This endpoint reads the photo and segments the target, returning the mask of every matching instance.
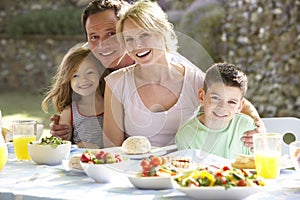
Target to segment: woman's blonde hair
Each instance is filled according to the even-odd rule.
[[[122,35],[124,23],[126,19],[130,19],[135,25],[144,29],[148,31],[156,32],[160,34],[164,37],[166,43],[166,47],[167,51],[177,51],[178,46],[178,42],[177,37],[173,28],[173,24],[171,24],[168,20],[167,14],[163,11],[161,7],[155,2],[147,1],[138,1],[131,6],[126,8],[126,10],[120,10],[120,19],[116,26],[116,31],[118,39],[121,44],[125,45],[123,34]]]
[[[78,44],[70,49],[64,57],[61,63],[58,68],[56,73],[52,80],[52,85],[50,89],[46,94],[46,96],[42,102],[42,108],[44,112],[48,113],[48,104],[51,99],[57,112],[61,113],[65,107],[71,104],[73,91],[71,87],[71,80],[74,74],[78,69],[82,62],[87,58],[91,51],[88,48],[81,44]]]

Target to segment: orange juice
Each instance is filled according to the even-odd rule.
[[[14,149],[15,154],[17,159],[24,160],[30,160],[30,156],[28,150],[28,143],[34,141],[36,141],[36,136],[34,135],[29,135],[27,136],[25,135],[21,136],[15,136],[13,137]]]
[[[255,159],[256,171],[258,175],[264,178],[268,179],[277,178],[280,172],[280,159],[281,157],[279,153],[277,152],[271,153],[271,152],[267,154],[265,153],[256,153],[255,155]]]
[[[0,145],[0,171],[3,169],[7,161],[8,156],[8,152],[6,144],[2,144],[4,145]]]

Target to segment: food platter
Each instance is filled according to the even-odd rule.
[[[175,189],[179,190],[179,191],[184,193],[188,196],[197,199],[242,199],[248,196],[264,190],[266,188],[259,186],[255,187],[233,187],[226,189],[224,188],[226,187],[179,187]]]

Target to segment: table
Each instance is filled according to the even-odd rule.
[[[70,199],[74,200],[79,199],[98,199],[102,198],[107,199],[141,199],[145,200],[150,199],[173,199],[177,200],[186,199],[192,199],[175,189],[157,190],[141,190],[134,188],[126,177],[120,177],[120,181],[117,183],[110,183],[106,184],[96,183],[82,172],[74,172],[66,171],[62,165],[53,166],[37,165],[31,161],[17,161],[12,153],[9,153],[9,159],[5,167],[0,173],[0,199],[6,200],[15,199],[29,200],[44,199]],[[300,182],[298,182],[298,186],[294,189],[284,188],[281,186],[288,184],[286,180],[297,175],[294,170],[282,170],[279,178],[272,182],[274,187],[269,188],[262,192],[247,197],[246,200],[263,199],[300,199]]]

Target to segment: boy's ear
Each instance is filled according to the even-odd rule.
[[[241,100],[239,108],[238,107],[238,112],[242,112],[241,111],[243,108],[245,103],[245,99],[243,97],[242,100]]]
[[[204,101],[205,91],[204,92],[203,88],[199,88],[198,93],[198,99],[201,105],[202,105],[203,101]]]

